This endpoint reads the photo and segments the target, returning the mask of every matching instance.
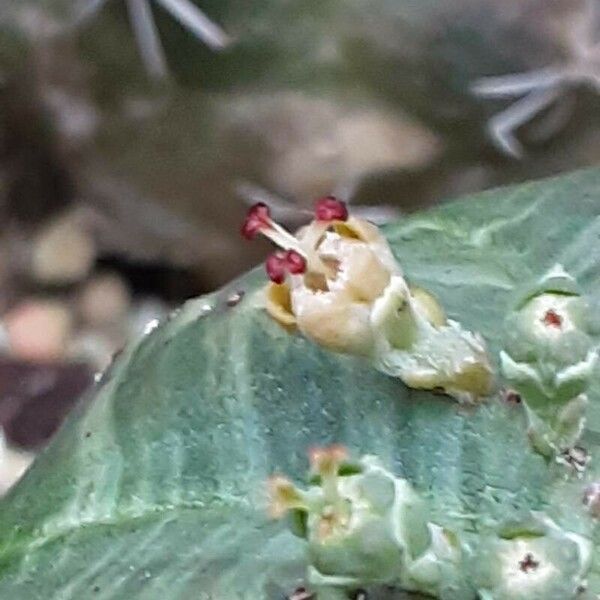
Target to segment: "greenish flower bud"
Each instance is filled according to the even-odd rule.
[[[578,594],[585,582],[586,573],[590,570],[592,545],[590,541],[578,535],[564,531],[548,518],[538,517],[532,527],[503,532],[498,535],[491,536],[483,542],[478,552],[478,569],[477,578],[481,581],[480,596],[483,600],[568,600],[578,598]]]
[[[401,276],[397,276],[392,279],[380,298],[375,302],[371,316],[376,341],[374,357],[376,366],[385,373],[399,377],[410,387],[422,389],[438,389],[455,397],[461,401],[473,401],[490,393],[492,383],[492,371],[483,340],[477,335],[465,330],[456,322],[449,320],[442,322],[438,315],[442,314],[439,305],[431,306],[435,301],[430,295],[424,296],[422,291],[413,294]]]
[[[599,354],[590,335],[590,319],[588,305],[577,289],[576,282],[557,264],[524,298],[508,316],[505,323],[505,338],[504,349],[500,355],[503,375],[523,399],[528,415],[531,438],[535,448],[544,454],[549,455],[572,447],[577,441],[585,423],[586,391]]]
[[[289,509],[294,532],[307,539],[308,580],[312,588],[320,590],[318,597],[336,597],[337,590],[350,590],[377,584],[396,585],[400,588],[435,594],[441,584],[455,578],[461,552],[459,542],[453,534],[428,521],[425,504],[407,481],[392,474],[381,466],[375,457],[363,457],[358,464],[347,463],[340,447],[312,451],[311,458],[314,484],[306,490],[298,490],[287,480],[277,476],[272,481],[272,515],[282,516],[281,506],[286,505]]]

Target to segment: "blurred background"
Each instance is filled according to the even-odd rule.
[[[257,200],[268,202],[281,222],[292,229],[302,224],[316,197],[335,192],[363,216],[382,223],[463,194],[600,163],[600,0],[0,0],[0,425],[5,435],[0,447],[0,491],[6,490],[48,440],[76,400],[127,341],[142,335],[185,299],[214,289],[260,261],[269,247],[262,243],[247,245],[237,233],[247,207]]]

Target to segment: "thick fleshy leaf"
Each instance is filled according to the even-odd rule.
[[[593,528],[581,501],[583,490],[600,470],[597,443],[600,439],[600,380],[596,377],[590,396],[588,426],[582,442],[593,458],[583,477],[570,476],[529,449],[522,406],[504,402],[498,394],[479,407],[460,405],[446,397],[408,390],[402,383],[378,373],[362,361],[329,353],[272,322],[260,307],[260,290],[265,281],[262,271],[249,274],[216,294],[189,302],[167,322],[125,351],[14,491],[3,501],[0,513],[0,597],[24,599],[135,599],[276,600],[290,593],[304,580],[303,542],[266,517],[264,483],[269,474],[280,471],[303,481],[308,447],[336,442],[347,445],[355,454],[376,454],[394,472],[407,478],[432,507],[432,521],[475,538],[485,526],[533,510],[542,511],[567,530],[590,536]],[[394,251],[410,280],[439,296],[450,315],[487,338],[496,366],[503,320],[517,289],[530,284],[556,262],[562,263],[593,299],[600,294],[600,172],[591,171],[544,182],[494,191],[406,219],[386,231]],[[400,598],[402,593],[384,589],[373,597]],[[475,559],[466,576],[471,580],[479,570]],[[589,587],[598,594],[598,581],[592,575]]]

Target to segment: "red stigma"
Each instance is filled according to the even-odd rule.
[[[265,265],[268,276],[271,281],[277,284],[282,284],[285,280],[286,274],[290,273],[294,275],[306,272],[306,260],[301,254],[294,250],[289,250],[285,252],[278,251],[270,255],[267,259]]]
[[[288,250],[285,255],[285,264],[289,273],[296,275],[297,274],[301,274],[305,272],[307,267],[305,258],[295,250]]]
[[[544,324],[549,327],[561,328],[562,324],[562,319],[560,315],[550,308],[545,314],[543,318]]]
[[[274,283],[281,284],[285,281],[286,269],[286,255],[282,252],[275,252],[269,256],[266,260],[265,266],[268,277]]]
[[[248,212],[245,220],[241,229],[242,236],[249,240],[254,239],[263,229],[271,227],[270,211],[267,205],[263,203],[257,203],[250,208]]]
[[[318,199],[315,205],[315,216],[317,220],[322,221],[334,221],[332,220],[345,221],[348,219],[348,211],[345,203],[332,196],[329,196]]]

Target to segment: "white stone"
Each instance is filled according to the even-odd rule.
[[[59,301],[49,300],[27,299],[8,312],[4,319],[10,350],[12,355],[22,360],[36,362],[49,362],[63,359],[71,332],[72,324],[71,312],[65,304]]]
[[[96,248],[92,235],[87,231],[84,223],[75,215],[67,215],[54,220],[41,230],[32,241],[31,268],[32,277],[43,284],[67,284],[76,282],[85,278],[93,266],[96,256]]]
[[[114,323],[124,320],[130,307],[131,299],[129,290],[126,284],[119,275],[107,273],[93,277],[84,287],[78,299],[78,309],[83,320],[90,325],[102,325]]]

